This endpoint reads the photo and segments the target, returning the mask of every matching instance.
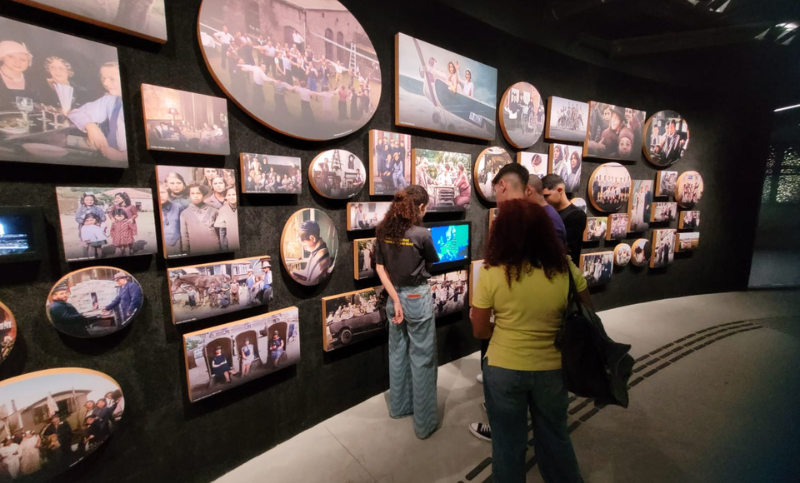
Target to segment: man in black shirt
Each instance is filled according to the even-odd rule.
[[[567,242],[568,252],[575,264],[579,263],[583,233],[585,229],[587,221],[587,217],[585,213],[573,205],[566,196],[564,180],[559,176],[554,174],[550,174],[541,179],[544,186],[543,195],[549,204],[555,208],[565,225],[567,236]]]

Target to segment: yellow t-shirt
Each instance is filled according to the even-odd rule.
[[[520,281],[512,281],[511,288],[507,282],[504,266],[487,268],[481,267],[472,302],[473,307],[494,310],[496,324],[486,356],[489,365],[512,370],[531,371],[557,370],[561,368],[561,353],[554,347],[554,341],[566,310],[569,290],[569,279],[566,273],[547,279],[542,269],[535,269],[529,274],[524,275]],[[578,291],[586,290],[587,284],[579,269],[570,261],[569,265]]]

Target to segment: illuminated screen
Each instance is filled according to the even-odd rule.
[[[31,250],[33,231],[32,222],[30,216],[18,215],[0,215],[0,257],[25,253]]]
[[[469,259],[469,225],[465,224],[459,225],[448,225],[432,227],[428,228],[431,234],[433,242],[441,263],[465,260]]]

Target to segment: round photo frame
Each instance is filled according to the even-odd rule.
[[[626,243],[619,243],[614,249],[614,262],[615,266],[620,266],[620,267],[628,265],[630,262],[632,257],[632,253],[631,246]]]
[[[651,255],[651,243],[649,239],[641,238],[634,241],[631,245],[631,258],[630,263],[635,266],[640,267],[648,266]]]
[[[360,193],[367,181],[367,169],[362,161],[355,154],[343,149],[330,149],[318,154],[309,165],[308,172],[308,177],[310,185],[319,195],[329,199],[348,200]]]
[[[501,130],[507,141],[517,149],[527,149],[536,143],[543,133],[545,120],[545,109],[542,98],[539,92],[532,84],[525,82],[517,82],[506,89],[500,101],[500,106],[502,110],[499,114]]]
[[[338,235],[334,222],[324,211],[313,208],[304,208],[293,213],[285,223],[281,236],[281,260],[286,273],[299,284],[307,286],[317,285],[329,278],[334,269],[339,249]]]
[[[0,363],[6,360],[13,348],[16,341],[17,333],[17,324],[14,316],[11,310],[4,304],[0,301]]]
[[[701,175],[696,171],[687,171],[680,174],[676,183],[675,192],[675,201],[683,208],[693,208],[701,199],[704,189],[704,183]]]
[[[500,147],[493,146],[483,150],[479,155],[477,161],[473,166],[473,179],[476,191],[485,201],[494,203],[496,201],[492,186],[492,180],[496,174],[504,165],[513,163],[514,160],[506,150]]]
[[[655,166],[663,168],[670,166],[682,158],[688,148],[690,137],[688,122],[676,111],[665,110],[654,113],[646,122],[643,132],[642,150],[646,160]]]
[[[631,177],[626,167],[616,162],[602,164],[595,169],[588,181],[588,189],[587,197],[594,208],[602,212],[610,213],[623,211],[627,210],[628,202],[631,190]]]
[[[584,198],[576,197],[569,202],[584,213],[587,213],[587,204]]]

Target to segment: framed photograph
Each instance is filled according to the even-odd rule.
[[[326,198],[342,200],[350,199],[359,193],[364,186],[366,178],[366,169],[360,159],[354,154],[345,150],[334,149],[322,152],[315,157],[310,164],[308,176],[311,186],[317,193]]]
[[[602,158],[615,160],[634,161],[638,159],[642,144],[642,134],[646,116],[644,111],[590,100],[590,110],[588,128],[583,148],[583,157]]]
[[[159,210],[161,225],[163,253],[165,258],[177,258],[235,251],[239,249],[238,202],[236,175],[233,169],[208,168],[176,166],[156,166],[156,176],[158,184],[160,201]]]
[[[597,241],[605,239],[608,229],[608,217],[588,217],[586,227],[584,230],[583,239],[584,242]]]
[[[651,222],[667,222],[675,220],[677,215],[677,202],[654,202],[651,208]]]
[[[580,255],[580,269],[589,287],[608,284],[610,281],[613,270],[614,251],[605,251]]]
[[[494,141],[497,100],[497,69],[399,32],[395,37],[395,121],[397,125]]]
[[[693,211],[680,211],[678,219],[679,220],[678,229],[694,229],[699,227],[700,219],[700,212],[695,210]]]
[[[675,190],[678,176],[678,172],[674,171],[660,171],[656,173],[655,190],[655,197],[664,197],[673,198],[675,195]]]
[[[581,148],[574,146],[563,144],[550,144],[549,152],[551,173],[559,176],[565,181],[565,191],[568,193],[574,193],[578,191],[580,187],[580,183],[582,160]]]
[[[470,257],[470,222],[438,222],[426,224],[432,238],[436,251],[439,256],[440,261],[433,264],[433,270],[446,270],[468,264]]]
[[[641,238],[634,241],[631,245],[631,249],[632,255],[631,260],[631,264],[638,267],[643,267],[648,265],[651,257],[651,244],[650,240]]]
[[[303,183],[301,165],[301,159],[296,157],[270,155],[251,153],[240,153],[240,167],[242,175],[242,194],[301,194]]]
[[[589,104],[584,102],[576,101],[555,96],[549,96],[548,101],[545,131],[545,137],[549,139],[577,143],[583,143],[586,137],[589,115]]]
[[[32,163],[121,168],[128,168],[128,150],[123,109],[129,99],[123,99],[117,48],[0,17],[0,29],[3,33],[1,50],[4,75],[0,79],[0,160]]]
[[[354,277],[355,280],[361,280],[374,278],[378,275],[375,270],[376,264],[376,259],[377,245],[376,238],[366,238],[364,239],[357,239],[353,241]]]
[[[676,230],[672,229],[653,230],[653,235],[652,252],[650,260],[650,267],[655,268],[664,267],[673,263],[676,241]]]
[[[138,281],[129,273],[115,267],[97,266],[74,271],[64,276],[53,286],[46,300],[47,316],[52,325],[59,331],[70,336],[80,338],[93,338],[108,335],[126,327],[140,311],[144,301],[142,289]]]
[[[387,322],[386,310],[378,306],[383,290],[383,286],[371,288],[321,298],[322,308],[323,350],[327,352],[341,348],[355,342],[359,342],[371,337],[384,334]]]
[[[339,243],[335,224],[324,211],[311,208],[304,208],[291,215],[284,226],[281,238],[281,256],[284,268],[291,278],[302,285],[311,286],[321,283],[328,279],[335,267]]]
[[[35,207],[18,207],[0,206],[0,264],[40,260],[46,256],[46,238],[44,224],[44,219],[41,208]]]
[[[369,130],[369,151],[370,195],[385,195],[390,196],[403,189],[412,183],[413,166],[411,161],[412,157],[411,139],[410,135],[378,130]]]
[[[360,202],[356,203],[347,203],[347,231],[358,231],[375,229],[385,216],[391,206],[391,202]]]
[[[631,185],[631,178],[627,169],[619,163],[605,163],[596,168],[589,179],[589,199],[594,208],[603,212],[616,212],[623,211],[629,204]]]
[[[156,151],[167,151],[200,154],[230,155],[230,148],[227,103],[226,99],[147,84],[141,86],[147,148]]]
[[[469,281],[468,270],[462,268],[461,270],[451,271],[432,276],[428,281],[433,294],[434,312],[436,318],[444,317],[451,314],[463,312],[467,300],[469,296]]]
[[[93,259],[112,258],[153,254],[158,252],[155,217],[156,217],[152,190],[148,188],[128,187],[56,187],[56,193],[61,231],[65,258],[68,262]]]
[[[571,204],[585,213],[587,213],[587,205],[585,199],[578,197],[571,199]]]
[[[696,250],[699,244],[699,240],[700,232],[677,232],[677,241],[675,247],[675,251],[678,252],[692,251]]]
[[[658,167],[666,167],[672,165],[684,155],[689,143],[689,131],[688,124],[679,113],[669,110],[656,112],[648,119],[645,125],[645,141],[643,147],[645,158],[652,164]]]
[[[17,325],[13,314],[9,308],[0,301],[0,364],[8,357],[14,346],[17,335]]]
[[[675,199],[682,208],[693,208],[700,200],[702,196],[704,188],[703,180],[700,174],[695,171],[687,171],[680,175],[676,184]]]
[[[185,334],[183,338],[185,361],[189,399],[194,402],[230,389],[277,371],[297,364],[300,360],[299,312],[297,307],[289,307],[283,309],[218,326]]]
[[[549,156],[545,154],[525,152],[517,152],[517,162],[525,167],[531,175],[535,175],[541,179],[548,174],[552,172],[552,168],[549,164]]]
[[[614,265],[619,266],[626,266],[630,262],[632,257],[632,253],[631,246],[625,243],[619,243],[614,249]]]
[[[653,182],[649,180],[632,180],[631,184],[632,190],[632,196],[630,196],[628,203],[629,225],[628,232],[639,233],[646,231],[649,227],[652,209],[652,198]]]
[[[527,149],[538,141],[543,131],[545,114],[544,104],[538,90],[528,82],[517,82],[508,88],[503,95],[500,102],[503,111],[500,117],[501,131],[508,142],[517,149]]]
[[[267,306],[273,295],[273,275],[270,255],[226,261],[172,268],[167,269],[170,290],[172,322],[178,324],[209,318],[258,306]]]
[[[478,194],[485,200],[489,202],[495,202],[495,197],[492,185],[492,181],[494,177],[504,165],[514,163],[508,152],[504,149],[499,147],[489,147],[482,151],[479,155],[473,171],[474,181]]]
[[[469,210],[472,190],[472,178],[470,174],[472,167],[471,155],[460,153],[421,149],[413,149],[412,157],[415,161],[415,168],[412,183],[427,189],[429,196],[428,212],[441,212],[464,211]]]
[[[610,215],[608,219],[609,227],[606,237],[607,240],[619,240],[624,239],[627,235],[630,222],[630,218],[628,213],[616,213]]]

